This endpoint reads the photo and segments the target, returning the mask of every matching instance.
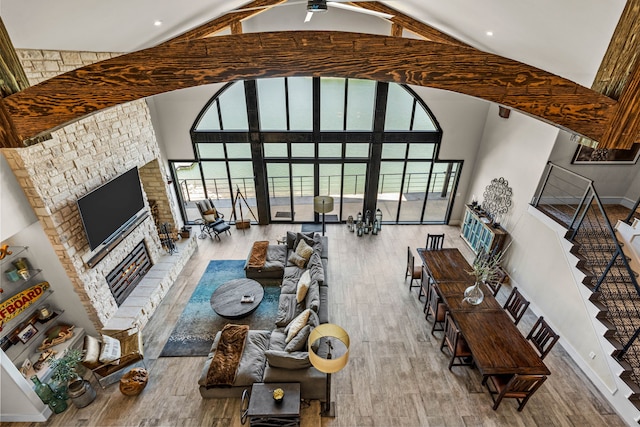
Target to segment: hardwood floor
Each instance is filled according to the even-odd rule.
[[[476,370],[465,367],[454,367],[452,372],[447,370],[448,358],[439,350],[442,334],[432,336],[415,288],[410,292],[404,277],[407,246],[423,247],[427,232],[446,234],[444,247],[458,247],[468,260],[472,261],[472,253],[459,237],[459,228],[447,226],[384,226],[378,236],[367,235],[358,238],[343,225],[328,224],[326,233],[329,239],[330,320],[348,331],[351,341],[349,364],[333,376],[333,399],[337,404],[336,419],[320,419],[318,401],[303,410],[303,427],[382,426],[621,426],[625,425],[608,403],[572,361],[560,345],[556,345],[544,361],[553,373],[520,414],[514,401],[506,399],[495,412],[489,394],[480,384],[482,379]],[[202,399],[198,391],[197,382],[205,357],[158,358],[163,346],[210,259],[245,259],[254,240],[269,240],[273,243],[288,230],[300,230],[299,225],[254,226],[244,231],[232,228],[232,236],[223,235],[220,242],[210,239],[198,240],[199,247],[143,332],[145,339],[145,356],[150,373],[149,385],[138,397],[126,397],[120,393],[116,384],[98,392],[97,400],[83,409],[70,408],[62,414],[52,416],[48,422],[34,425],[59,426],[239,426],[240,399]],[[529,309],[518,326],[525,335],[537,317]],[[511,288],[504,286],[497,298],[502,304]],[[29,423],[7,423],[6,426],[25,426]]]

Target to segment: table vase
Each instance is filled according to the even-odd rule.
[[[480,304],[484,298],[484,294],[481,288],[481,282],[477,281],[475,284],[467,288],[464,293],[464,301],[468,302],[469,304],[476,305]]]

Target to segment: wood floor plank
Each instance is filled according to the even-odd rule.
[[[333,399],[337,404],[336,419],[321,418],[319,401],[302,408],[302,427],[403,426],[595,426],[625,426],[623,422],[604,398],[579,369],[560,345],[556,345],[544,361],[553,373],[521,413],[514,401],[505,400],[497,411],[491,410],[492,402],[476,369],[454,366],[451,372],[447,369],[448,356],[440,351],[442,333],[431,334],[431,323],[425,320],[423,311],[424,299],[418,301],[418,291],[405,280],[406,248],[423,246],[427,233],[446,233],[444,247],[458,247],[469,262],[474,255],[461,239],[459,227],[437,225],[421,226],[384,226],[378,235],[358,237],[343,225],[328,224],[326,233],[329,239],[329,319],[349,332],[351,343],[349,363],[343,370],[333,375]],[[254,240],[269,240],[274,243],[289,230],[300,230],[300,225],[272,224],[267,226],[253,226],[243,231],[232,228],[232,235],[221,235],[221,240],[197,239],[198,248],[144,330],[146,364],[150,372],[149,384],[139,397],[121,395],[116,384],[98,391],[97,399],[86,408],[78,409],[72,406],[62,414],[53,415],[47,423],[5,423],[6,427],[45,426],[112,426],[116,427],[189,426],[240,427],[240,399],[202,399],[198,391],[197,382],[205,357],[158,357],[188,300],[210,260],[245,259]],[[529,311],[518,326],[525,335],[537,317]],[[503,303],[510,290],[502,287],[497,299]]]

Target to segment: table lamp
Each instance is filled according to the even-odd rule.
[[[325,231],[325,214],[332,211],[334,208],[334,201],[333,197],[329,196],[315,196],[314,199],[314,211],[317,213],[322,213],[322,234],[324,237]]]
[[[324,417],[335,417],[335,406],[331,401],[331,374],[339,371],[345,367],[348,361],[350,341],[349,337],[346,331],[337,325],[327,323],[321,324],[312,330],[309,336],[308,345],[309,359],[311,363],[317,370],[326,374],[326,397],[320,415]],[[320,356],[325,354],[324,349],[327,349],[326,356]]]

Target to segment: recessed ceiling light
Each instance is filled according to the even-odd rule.
[[[160,20],[155,20],[153,25],[156,26],[161,26],[163,22]]]
[[[493,37],[493,31],[486,31],[486,35],[491,37],[492,35]]]

